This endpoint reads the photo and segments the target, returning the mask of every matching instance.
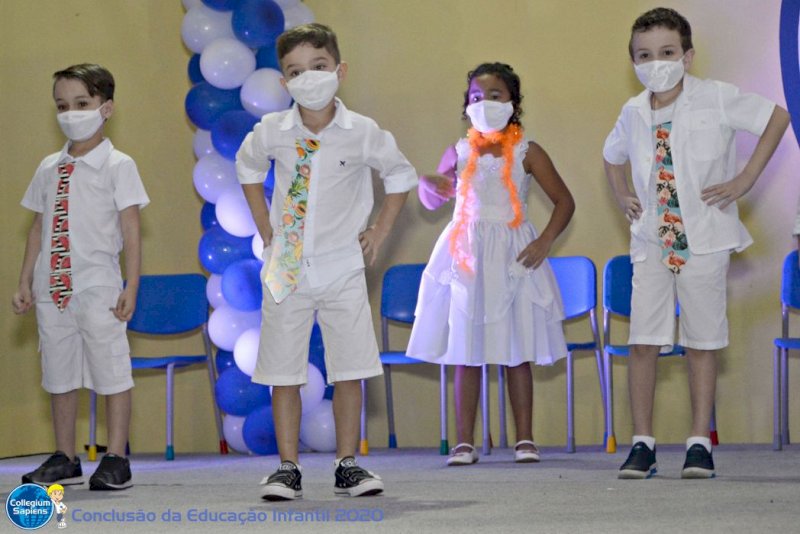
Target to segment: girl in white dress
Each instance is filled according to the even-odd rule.
[[[525,137],[519,119],[522,113],[519,77],[509,65],[488,62],[469,72],[464,104],[464,116],[472,123],[467,136],[445,150],[435,175],[422,176],[418,191],[421,202],[429,209],[436,209],[452,198],[456,198],[453,218],[437,241],[422,278],[416,316],[407,352],[409,356],[430,362],[456,365],[455,386],[456,421],[458,442],[446,464],[467,466],[479,460],[474,445],[474,427],[483,364],[507,365],[509,395],[516,428],[515,460],[519,462],[539,462],[539,453],[532,436],[533,384],[530,362],[547,366],[566,356],[566,345],[562,329],[563,309],[557,283],[546,258],[555,239],[566,227],[574,211],[574,199],[543,148]],[[526,202],[531,175],[554,204],[550,220],[540,235],[528,220]]]

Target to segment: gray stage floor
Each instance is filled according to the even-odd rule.
[[[544,449],[541,464],[513,464],[511,450],[497,449],[471,467],[445,468],[444,458],[432,449],[375,449],[359,463],[380,474],[387,484],[384,496],[351,499],[333,495],[333,454],[303,454],[304,499],[288,503],[265,503],[259,499],[258,481],[276,467],[276,457],[180,455],[170,463],[155,455],[133,455],[134,487],[123,492],[89,492],[88,485],[67,487],[64,503],[68,505],[67,532],[218,532],[237,531],[324,532],[329,533],[371,531],[422,533],[513,532],[537,533],[628,532],[800,532],[800,445],[775,453],[768,445],[721,445],[714,452],[718,478],[700,481],[679,479],[684,453],[682,446],[661,446],[658,451],[659,475],[646,481],[620,481],[615,474],[628,450],[611,455],[591,447],[570,455],[559,449]],[[22,474],[42,462],[45,456],[0,460],[0,493],[4,502]],[[0,532],[19,532],[5,516],[0,519]],[[122,521],[127,516],[149,516],[153,521]],[[88,479],[96,464],[84,460],[84,473]],[[41,532],[56,528],[54,519]]]

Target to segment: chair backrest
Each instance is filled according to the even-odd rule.
[[[553,270],[559,286],[563,302],[566,320],[584,315],[595,309],[597,302],[596,273],[596,267],[590,258],[583,256],[549,257],[549,262]]]
[[[622,255],[611,258],[604,267],[603,280],[603,306],[605,311],[622,316],[629,317],[631,312],[632,281],[633,269],[629,255]]]
[[[789,307],[800,309],[800,268],[798,265],[798,251],[794,250],[788,254],[785,258],[783,265],[781,296],[782,304]]]
[[[420,283],[425,264],[401,264],[390,267],[384,275],[382,287],[381,302],[381,317],[391,320],[411,324],[414,320],[414,313],[417,303]]]
[[[141,275],[136,309],[132,318],[128,324],[128,330],[149,334],[177,334],[194,330],[207,322],[209,314],[206,292],[206,278],[201,274]]]

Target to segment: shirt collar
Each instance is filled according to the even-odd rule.
[[[334,100],[335,106],[335,114],[330,124],[326,128],[334,124],[344,129],[350,129],[353,127],[351,113],[339,98],[335,96]],[[284,131],[289,130],[295,127],[303,127],[302,119],[300,115],[298,104],[295,102],[292,107],[280,123],[280,130]]]
[[[113,149],[113,145],[108,138],[104,138],[101,143],[85,155],[75,158],[69,155],[68,151],[69,147],[69,140],[63,147],[58,159],[58,164],[68,161],[82,161],[98,171],[105,162]]]

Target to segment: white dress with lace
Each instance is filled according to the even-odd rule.
[[[549,365],[566,356],[566,344],[562,327],[563,307],[556,279],[547,260],[536,270],[525,269],[516,259],[522,250],[538,236],[535,228],[526,217],[516,230],[507,225],[514,217],[507,189],[502,182],[503,158],[487,154],[479,157],[472,181],[472,200],[469,204],[474,212],[467,233],[474,262],[474,274],[468,273],[456,266],[449,249],[450,236],[456,222],[449,223],[437,241],[422,278],[415,318],[407,351],[411,357],[435,363],[476,366],[488,363],[515,366],[528,362]],[[512,174],[525,213],[530,176],[525,173],[522,162],[529,146],[525,138],[515,146]],[[469,141],[462,139],[456,144],[458,175],[462,172],[470,153]],[[454,213],[458,214],[462,195],[458,195]]]

